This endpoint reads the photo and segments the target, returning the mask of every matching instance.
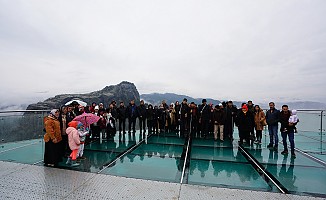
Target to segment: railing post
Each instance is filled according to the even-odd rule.
[[[320,117],[321,116],[320,120],[321,118],[320,123],[320,149],[322,155],[323,152],[323,142],[322,138],[323,140],[322,134],[323,136],[323,114],[324,110],[322,110],[321,113]]]

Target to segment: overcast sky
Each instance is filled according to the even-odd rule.
[[[114,85],[126,80],[134,83],[141,94],[156,92],[162,93],[171,92],[197,97],[213,98],[223,100],[252,100],[260,102],[272,100],[307,100],[326,101],[326,0],[245,0],[227,0],[223,1],[213,0],[128,0],[101,0],[90,1],[82,0],[0,0],[0,62],[1,68],[0,91],[0,103],[30,103],[64,93],[84,93],[102,89],[107,85]]]

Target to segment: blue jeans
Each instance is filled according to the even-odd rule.
[[[279,139],[278,138],[278,125],[268,125],[268,129],[270,137],[270,143],[271,145],[276,144],[274,145],[278,146]]]
[[[284,150],[287,151],[288,151],[287,141],[287,137],[288,135],[289,139],[291,151],[291,152],[293,155],[295,146],[294,141],[294,130],[290,130],[292,131],[281,132],[281,134],[283,141]]]

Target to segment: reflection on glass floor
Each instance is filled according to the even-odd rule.
[[[85,160],[81,160],[79,167],[71,168],[65,164],[65,159],[59,164],[59,168],[128,177],[179,183],[190,184],[196,184],[212,186],[267,191],[280,192],[277,188],[267,180],[238,147],[236,132],[234,141],[214,141],[212,136],[205,138],[191,137],[188,157],[185,164],[185,154],[187,147],[187,140],[178,133],[142,134],[138,131],[134,134],[117,134],[108,140],[94,141],[86,146],[84,152]],[[261,164],[264,170],[278,181],[289,193],[302,194],[309,194],[326,197],[326,169],[325,164],[318,162],[304,154],[297,152],[297,159],[281,155],[282,147],[280,143],[278,153],[267,148],[269,140],[268,135],[263,135],[262,145],[244,146],[246,152]],[[0,160],[4,161],[42,165],[44,149],[43,139],[36,139],[10,143],[1,143],[0,148]],[[298,149],[310,149],[318,153],[318,149],[313,145],[315,138],[304,135],[296,135],[295,138]],[[314,154],[321,157],[325,158],[323,154]],[[183,179],[182,175],[183,169],[185,173]]]

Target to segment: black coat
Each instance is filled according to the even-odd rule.
[[[146,118],[149,120],[154,120],[155,116],[154,109],[150,108],[146,110]]]
[[[191,117],[189,116],[190,112],[190,108],[189,108],[188,104],[183,104],[182,102],[181,107],[180,109],[181,113],[180,119],[185,119],[187,115],[187,118]]]
[[[199,106],[198,108],[199,118],[200,116],[201,120],[205,120],[207,121],[211,119],[211,111],[210,106],[206,104],[206,105],[203,104]]]
[[[146,106],[144,105],[140,105],[138,106],[137,107],[137,115],[139,118],[146,119]]]
[[[220,110],[214,109],[213,116],[213,120],[214,124],[220,125],[224,125],[225,124],[225,120],[226,116],[224,110],[225,109],[218,109]]]
[[[137,106],[135,105],[131,105],[131,104],[127,107],[126,112],[126,114],[127,118],[132,119],[136,119],[137,117]]]
[[[235,122],[236,115],[237,117],[238,112],[237,108],[234,106],[231,107],[231,109],[228,105],[226,108],[226,123],[231,124],[234,120]]]
[[[254,128],[255,124],[254,119],[254,115],[250,112],[248,111],[245,115],[243,111],[239,112],[236,118],[236,124],[238,127],[239,131],[249,131],[249,132]]]
[[[117,108],[117,115],[118,119],[123,119],[121,120],[126,119],[126,107],[125,106],[121,106]]]

